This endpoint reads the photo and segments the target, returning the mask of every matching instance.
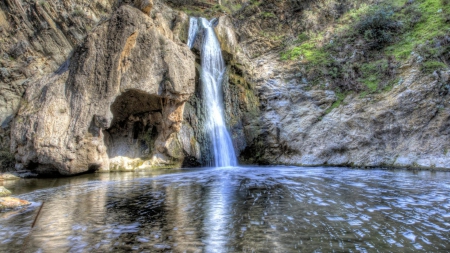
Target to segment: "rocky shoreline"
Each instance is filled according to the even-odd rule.
[[[12,193],[12,192],[7,189],[3,186],[0,186],[0,212],[3,211],[9,211],[14,209],[17,208],[27,206],[32,204],[26,200],[22,200],[14,197],[11,197]],[[7,181],[20,180],[20,177],[17,176],[10,173],[2,173],[4,174],[0,174],[0,184],[4,182],[2,181]]]

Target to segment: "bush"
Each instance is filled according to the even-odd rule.
[[[448,66],[442,62],[436,61],[426,61],[422,63],[421,69],[424,73],[428,73],[429,74],[435,72],[433,71],[443,70],[448,68]]]
[[[398,32],[402,27],[401,23],[394,20],[394,11],[385,7],[384,8],[376,9],[372,10],[360,19],[356,26],[356,29],[359,34],[363,35],[368,45],[369,49],[380,49],[393,42],[394,40],[394,33]]]
[[[13,171],[15,164],[15,162],[14,155],[12,154],[8,151],[1,150],[0,153],[0,172],[6,172]]]

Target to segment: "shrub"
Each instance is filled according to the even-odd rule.
[[[436,61],[426,61],[422,63],[421,70],[425,73],[433,73],[434,71],[447,69],[448,67],[447,65],[442,62]]]
[[[9,152],[10,151],[1,150],[0,153],[0,172],[8,172],[13,170],[14,169],[15,161],[14,155]]]
[[[365,39],[370,50],[371,49],[380,49],[393,42],[394,40],[394,33],[399,31],[402,27],[401,23],[396,21],[393,16],[395,12],[385,7],[384,8],[376,9],[370,11],[364,16],[360,20],[356,25],[356,29],[359,34],[364,36],[364,40]]]

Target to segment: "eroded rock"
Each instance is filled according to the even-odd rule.
[[[95,30],[75,52],[67,71],[48,76],[33,84],[26,92],[23,103],[13,124],[12,137],[12,149],[16,154],[16,169],[24,168],[41,174],[52,173],[71,175],[93,170],[105,171],[110,169],[110,159],[123,156],[132,159],[143,158],[150,160],[154,157],[166,157],[169,161],[177,160],[180,164],[183,157],[172,157],[167,148],[176,139],[171,136],[180,131],[183,118],[184,104],[195,90],[195,78],[194,57],[186,45],[172,41],[172,36],[162,33],[152,18],[135,8],[126,5],[119,8],[109,21],[99,26]],[[142,138],[137,138],[142,132],[133,133],[137,121],[144,125],[143,131],[148,127],[156,131],[147,143],[142,143]],[[120,153],[134,143],[138,146],[134,155]],[[110,133],[114,129],[128,130],[132,133],[114,135]],[[122,141],[117,142],[108,141],[108,137],[121,135]],[[113,145],[117,152],[107,153]],[[145,153],[153,144],[153,148]]]

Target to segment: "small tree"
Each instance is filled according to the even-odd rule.
[[[374,9],[361,18],[359,22],[357,23],[356,28],[359,34],[363,35],[368,45],[369,49],[380,49],[394,41],[394,33],[399,31],[402,27],[401,23],[394,20],[394,13],[391,9],[385,8]]]

